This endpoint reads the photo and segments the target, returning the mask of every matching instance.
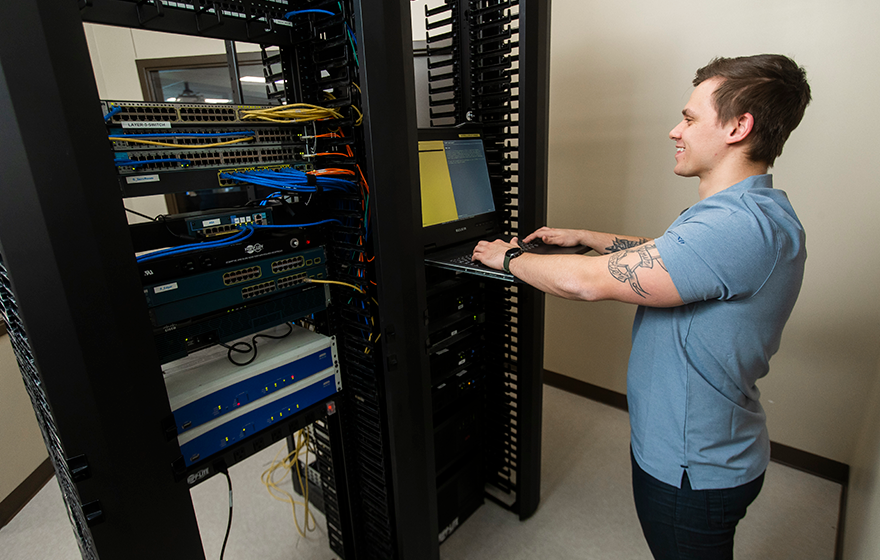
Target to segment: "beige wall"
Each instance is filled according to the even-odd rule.
[[[792,56],[809,71],[814,100],[774,169],[775,185],[787,191],[807,231],[808,260],[803,289],[768,377],[760,382],[772,440],[850,464],[880,355],[880,298],[875,292],[880,264],[874,239],[880,234],[880,191],[877,187],[880,112],[876,102],[880,46],[876,31],[880,18],[880,4],[857,1],[825,2],[796,0],[722,2],[717,0],[681,3],[556,0],[552,6],[551,111],[549,223],[566,227],[585,227],[625,234],[659,236],[682,210],[697,200],[696,179],[680,179],[672,173],[674,149],[668,136],[689,96],[694,71],[715,56],[735,56],[774,51]],[[616,303],[578,304],[550,298],[548,305],[545,367],[623,393],[633,307]]]
[[[7,335],[0,335],[0,428],[0,449],[4,450],[2,469],[0,469],[0,501],[4,500],[17,487],[48,457],[47,451],[29,397],[27,393]]]
[[[880,557],[880,532],[876,531],[880,523],[880,432],[877,428],[880,424],[880,364],[878,364],[878,379],[869,398],[863,427],[858,441],[854,459],[851,466],[851,476],[849,489],[844,548],[844,557],[848,560],[872,560]]]
[[[776,186],[787,191],[807,231],[808,260],[803,289],[767,378],[760,382],[772,440],[852,465],[845,552],[846,559],[880,558],[880,540],[876,528],[880,522],[880,370],[880,297],[876,294],[880,261],[874,240],[880,233],[880,190],[877,186],[880,110],[876,101],[880,47],[876,29],[880,21],[880,4],[848,0],[835,3],[796,0],[722,2],[717,0],[679,3],[556,0],[553,4],[551,69],[550,224],[566,227],[585,227],[626,234],[656,236],[696,197],[696,181],[673,175],[673,144],[667,137],[690,93],[693,72],[714,57],[776,52],[792,56],[809,71],[814,100],[773,171]],[[633,308],[616,303],[580,304],[549,298],[548,305],[545,367],[623,393],[626,388],[626,367]]]

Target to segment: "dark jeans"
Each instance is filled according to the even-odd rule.
[[[680,489],[657,480],[641,469],[633,457],[632,464],[633,494],[638,515],[644,535],[655,560],[725,560],[733,558],[733,544],[736,525],[745,515],[747,508],[758,495],[763,484],[764,474],[753,481],[735,488],[712,490],[692,490],[685,470]]]

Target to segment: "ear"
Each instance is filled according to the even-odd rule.
[[[728,144],[733,144],[741,142],[746,139],[751,132],[754,126],[754,116],[750,113],[745,113],[736,119],[731,121],[728,135],[726,140]]]

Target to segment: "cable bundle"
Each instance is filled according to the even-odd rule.
[[[344,119],[343,115],[335,109],[322,107],[315,105],[304,103],[297,103],[295,104],[281,105],[276,107],[247,110],[241,111],[241,118],[247,120],[257,120],[286,123],[301,123],[327,119]]]
[[[221,179],[233,180],[276,189],[297,192],[312,193],[331,190],[349,192],[355,191],[356,186],[354,182],[333,177],[311,175],[294,169],[284,169],[280,170],[255,170],[220,174]]]
[[[305,537],[307,531],[313,531],[317,528],[315,519],[309,508],[308,491],[309,484],[308,475],[300,470],[300,455],[305,453],[305,459],[302,463],[306,471],[308,470],[308,457],[310,436],[305,429],[296,432],[296,448],[279,462],[277,453],[271,465],[261,476],[261,480],[269,493],[274,499],[290,504],[293,511],[294,522],[300,535]],[[303,490],[303,501],[299,502],[288,492],[278,486],[292,472],[296,473],[300,486]],[[304,528],[300,528],[297,517],[296,505],[304,506],[305,516]],[[278,470],[282,470],[283,474],[280,479],[275,480],[275,474]]]
[[[172,255],[205,249],[221,247],[241,242],[251,237],[256,229],[277,229],[310,227],[330,223],[339,223],[339,220],[333,219],[328,219],[311,223],[301,224],[279,225],[256,225],[254,224],[242,226],[238,232],[221,240],[196,243],[178,246],[141,255],[136,259],[138,263]]]

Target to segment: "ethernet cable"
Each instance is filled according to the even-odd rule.
[[[310,122],[318,120],[335,119],[341,119],[345,117],[337,110],[330,108],[326,108],[315,105],[304,103],[296,103],[294,104],[282,105],[274,107],[241,111],[241,118],[247,120],[260,120],[273,122],[292,123],[299,123]]]
[[[255,140],[256,136],[249,136],[227,141],[204,144],[175,144],[167,142],[162,142],[132,138],[133,135],[125,135],[121,136],[109,136],[109,140],[115,140],[141,144],[153,145],[178,149],[198,149],[207,148],[230,145]]]
[[[333,222],[340,223],[337,219],[328,219],[311,223],[301,224],[279,225],[260,225],[252,224],[243,226],[241,230],[229,237],[216,241],[208,241],[178,246],[141,255],[136,259],[138,263],[144,262],[163,257],[204,249],[222,247],[234,244],[245,240],[252,236],[255,230],[260,229],[269,229],[302,228],[315,226]]]
[[[303,10],[292,11],[284,14],[284,19],[289,19],[293,16],[302,14],[313,13],[333,16],[337,14],[327,10],[317,9],[305,9]]]
[[[327,190],[352,191],[356,188],[354,182],[333,177],[310,175],[297,170],[290,169],[278,171],[260,170],[254,170],[243,172],[224,173],[220,174],[220,178],[253,184],[281,190],[312,193]]]

